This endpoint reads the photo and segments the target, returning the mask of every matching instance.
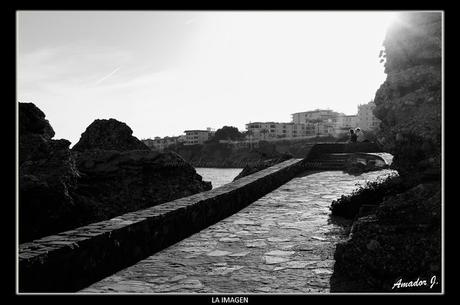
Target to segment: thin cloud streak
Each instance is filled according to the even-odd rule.
[[[98,80],[98,81],[95,82],[95,85],[98,85],[113,75],[120,70],[120,67],[115,68],[112,72]]]

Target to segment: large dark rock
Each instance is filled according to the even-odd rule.
[[[401,175],[414,180],[422,180],[426,178],[439,179],[441,170],[441,100],[442,78],[441,61],[442,51],[441,28],[442,24],[441,13],[406,13],[400,14],[397,22],[389,28],[384,44],[386,57],[385,70],[387,78],[377,92],[374,100],[376,105],[374,113],[382,122],[380,138],[386,150],[394,155],[394,165]]]
[[[114,119],[102,120],[98,119],[88,126],[84,133],[81,135],[80,139],[71,150],[78,151],[84,151],[90,149],[98,149],[122,151],[133,150],[149,150],[149,148],[141,141],[132,135],[133,132],[130,127],[124,123]]]
[[[31,103],[18,103],[19,114],[19,242],[54,233],[60,230],[65,230],[71,226],[72,212],[74,208],[74,203],[71,193],[75,188],[79,175],[75,165],[75,161],[69,149],[70,142],[66,140],[52,140],[54,132],[42,111]]]
[[[32,103],[19,103],[18,107],[19,125],[18,127],[19,131],[19,163],[22,164],[25,160],[36,159],[44,157],[48,154],[48,141],[54,137],[55,133],[48,120],[45,119],[45,114],[37,107]]]
[[[42,135],[45,139],[49,139],[53,138],[55,134],[53,129],[49,123],[49,121],[45,119],[45,114],[37,107],[32,103],[19,103],[19,133],[21,136],[34,134],[38,135]]]

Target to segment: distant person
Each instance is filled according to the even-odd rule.
[[[357,136],[353,129],[350,129],[350,142],[352,143],[356,143],[357,141]]]
[[[364,134],[360,128],[358,128],[360,127],[356,128],[355,133],[357,137],[357,142],[364,142],[365,140]]]

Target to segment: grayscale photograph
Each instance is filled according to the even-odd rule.
[[[258,295],[444,294],[444,11],[414,10],[324,11],[302,10],[16,10],[16,22],[16,204],[16,294],[127,295],[204,295],[208,303],[248,303]]]

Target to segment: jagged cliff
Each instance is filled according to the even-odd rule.
[[[384,44],[386,60],[385,67],[387,78],[376,93],[374,101],[376,105],[374,115],[382,121],[380,137],[386,149],[394,155],[394,165],[401,175],[419,179],[434,177],[440,177],[441,169],[441,104],[442,78],[441,63],[442,59],[441,22],[441,13],[405,13],[399,15],[393,26],[389,28]]]
[[[376,194],[375,210],[368,215],[361,217],[354,212],[349,215],[356,217],[351,232],[349,240],[338,245],[335,254],[334,274],[331,279],[331,292],[432,292],[441,290],[441,105],[441,58],[442,54],[441,25],[441,13],[420,13],[402,13],[389,29],[384,42],[386,62],[384,67],[388,77],[376,93],[374,114],[381,120],[380,140],[386,150],[394,154],[393,165],[400,175],[399,180],[368,190]],[[352,196],[345,201],[357,204],[364,192],[358,196]],[[384,189],[396,182],[399,184],[390,190]]]

